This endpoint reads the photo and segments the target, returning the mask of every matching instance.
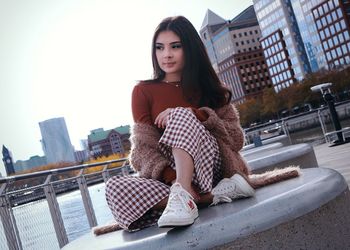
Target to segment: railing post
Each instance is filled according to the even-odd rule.
[[[88,220],[90,227],[91,228],[97,226],[97,222],[92,203],[89,193],[88,188],[85,177],[84,178],[83,173],[84,169],[81,169],[78,177],[77,180],[81,194],[84,206]]]
[[[288,128],[288,126],[284,119],[282,119],[282,123],[281,124],[285,134],[286,134],[289,140],[290,145],[292,145],[292,142]]]
[[[329,141],[327,136],[326,135],[326,128],[322,118],[321,110],[319,108],[318,113],[318,115],[319,121],[321,125],[321,127],[326,143],[330,143],[330,141]]]
[[[11,205],[6,195],[3,194],[6,189],[8,183],[4,183],[0,188],[0,216],[4,230],[7,242],[8,248],[11,250],[21,250],[22,246],[17,227],[15,219],[13,215],[13,213]]]
[[[58,241],[60,249],[61,248],[65,245],[68,244],[68,239],[66,231],[64,225],[60,209],[57,201],[56,194],[53,187],[51,183],[50,183],[52,175],[48,175],[46,179],[44,184],[45,184],[44,190],[50,211],[51,216]]]
[[[110,175],[108,169],[108,165],[110,164],[106,164],[103,169],[102,174],[103,179],[106,184],[107,182],[110,177]]]

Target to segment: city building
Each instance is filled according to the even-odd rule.
[[[47,163],[70,162],[75,162],[74,150],[70,140],[68,132],[65,121],[63,117],[59,118],[55,118],[44,121],[39,123],[41,133],[42,137],[41,143],[46,157]]]
[[[315,29],[318,34],[319,39],[325,57],[325,61],[329,69],[340,68],[350,63],[350,37],[349,33],[350,29],[349,23],[350,7],[350,2],[347,0],[327,0],[325,1],[311,1],[311,4],[307,4],[308,1],[301,1],[305,4],[302,6],[308,6],[310,9],[310,16],[312,14]]]
[[[42,166],[47,164],[46,157],[44,156],[36,156],[38,155],[30,157],[28,160],[17,160],[14,165],[15,171],[15,172],[19,172],[29,170],[37,167]]]
[[[83,150],[78,150],[74,152],[76,161],[78,163],[82,163],[88,160],[89,160],[90,156],[89,158],[89,151],[85,149]]]
[[[130,150],[130,144],[129,140],[130,134],[130,126],[121,126],[116,128],[104,131],[106,130],[101,128],[97,129],[91,131],[90,135],[88,135],[88,145],[91,156],[95,158],[102,156],[108,156],[117,153],[123,153]]]
[[[276,92],[277,92],[304,78],[306,74],[311,72],[310,64],[307,56],[291,2],[292,1],[276,0],[253,0],[255,10],[261,31],[262,37],[260,41],[262,46],[273,85]]]
[[[11,152],[3,145],[2,149],[2,153],[3,157],[2,159],[4,163],[5,168],[7,176],[8,176],[15,173],[14,165],[13,162],[13,158]]]
[[[292,0],[291,3],[299,29],[300,33],[309,62],[312,73],[322,69],[327,69],[327,64],[325,60],[325,55],[323,51],[321,42],[319,38],[319,34],[317,30],[315,21],[313,17],[312,10],[315,6],[325,0],[315,0],[311,1],[299,0]]]
[[[350,63],[350,28],[349,24],[350,8],[350,2],[347,0],[293,0],[289,1],[277,0],[253,0],[255,9],[262,34],[261,42],[267,62],[272,81],[276,91],[289,86],[291,84],[304,78],[306,74],[323,70],[341,69]]]
[[[202,40],[206,47],[210,60],[220,79],[223,82],[232,90],[233,95],[232,102],[242,103],[247,98],[254,98],[262,94],[263,89],[272,85],[261,46],[259,41],[261,36],[259,25],[255,14],[254,7],[250,6],[232,20],[226,21],[210,10],[208,10],[204,19],[200,32]]]

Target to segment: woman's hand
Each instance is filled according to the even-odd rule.
[[[157,127],[165,129],[164,128],[166,127],[167,123],[168,117],[170,113],[173,109],[174,108],[167,108],[167,109],[163,111],[156,117],[155,122],[154,122]]]

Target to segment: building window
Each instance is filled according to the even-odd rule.
[[[335,22],[337,19],[338,19],[336,13],[336,11],[333,11],[332,13],[332,17]]]
[[[344,34],[345,40],[349,40],[350,36],[349,38],[349,35],[348,31],[346,31],[342,34]]]
[[[337,12],[339,19],[343,17],[343,16],[342,12],[340,8],[339,9],[338,7]]]
[[[324,14],[322,6],[321,6],[319,8],[318,6],[318,10],[321,17],[323,14]]]
[[[337,32],[341,32],[339,31],[341,30],[340,25],[339,22],[335,23],[335,28]]]
[[[347,54],[347,52],[348,52],[345,44],[343,45],[342,46],[343,54]]]

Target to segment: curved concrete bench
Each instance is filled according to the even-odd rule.
[[[334,170],[322,168],[303,169],[300,177],[292,179],[261,188],[256,191],[255,197],[243,199],[213,207],[201,209],[199,217],[191,227],[161,229],[155,226],[132,233],[121,231],[114,232],[96,237],[91,232],[68,244],[62,249],[148,249],[206,249],[210,248],[221,249],[320,249],[328,248],[335,249],[350,249],[350,193],[344,178]]]
[[[311,145],[304,143],[300,143],[302,144],[297,144],[274,149],[257,152],[255,154],[251,154],[244,156],[250,168],[253,173],[260,173],[277,168],[287,167],[291,165],[297,165],[301,168],[311,168],[318,167],[318,165],[315,154],[313,149]]]
[[[274,143],[270,144],[269,144],[258,147],[255,147],[247,150],[241,151],[241,154],[245,157],[255,154],[259,152],[263,152],[268,151],[274,149],[283,147],[283,144],[279,142]]]
[[[285,146],[291,145],[290,141],[287,135],[279,135],[281,136],[277,136],[267,139],[261,141],[262,143],[262,145],[267,145],[273,143],[279,142],[283,144]],[[254,148],[256,148],[254,144],[249,144],[245,146],[244,146],[242,150],[244,151],[247,150]]]

